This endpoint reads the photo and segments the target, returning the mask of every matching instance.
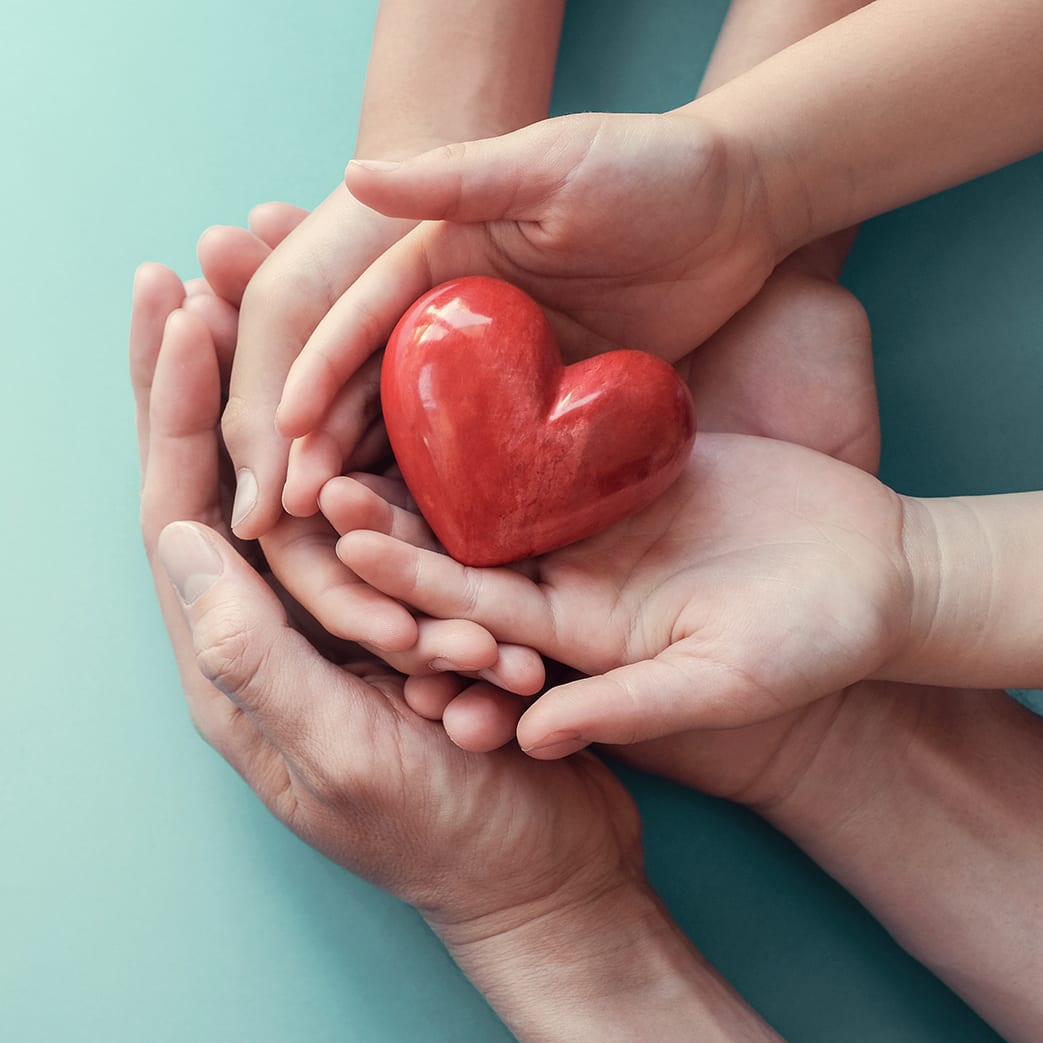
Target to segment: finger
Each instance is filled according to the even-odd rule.
[[[469,686],[471,682],[454,673],[439,673],[435,674],[407,677],[404,684],[403,693],[406,702],[414,712],[427,719],[440,722],[446,708],[451,702],[464,688]]]
[[[434,672],[478,672],[494,666],[498,662],[499,655],[495,639],[483,628],[473,622],[462,620],[440,620],[420,616],[416,621],[417,633],[416,643],[409,650],[382,654],[385,661],[396,670],[408,676],[430,674]]]
[[[394,484],[389,480],[374,476],[343,476],[331,480],[321,490],[319,504],[323,514],[337,532],[342,535],[353,530],[370,530],[382,533],[414,546],[436,551],[437,543],[429,528],[418,513],[397,505],[363,482],[369,478],[387,488]]]
[[[261,239],[250,231],[233,226],[218,225],[207,229],[201,235],[197,245],[197,254],[204,277],[215,294],[237,307],[241,305],[246,286],[264,261],[272,252],[270,247]]]
[[[179,309],[168,316],[149,397],[149,426],[148,453],[142,497],[142,525],[146,546],[150,551],[167,521],[185,518],[216,522],[221,514],[217,425],[220,406],[220,375],[215,350],[207,328],[199,318]]]
[[[224,437],[239,479],[234,528],[241,538],[255,538],[268,531],[283,513],[281,501],[290,443],[273,425],[276,411],[291,365],[319,323],[341,295],[412,224],[389,220],[358,203],[341,184],[280,243],[278,250],[259,269],[244,292],[239,329],[239,344],[223,426]],[[362,355],[359,363],[383,345],[377,343]]]
[[[306,774],[315,759],[315,751],[329,745],[333,735],[338,743],[351,742],[350,722],[366,695],[366,686],[323,659],[296,630],[289,626],[281,601],[263,579],[214,530],[192,522],[176,522],[165,528],[158,541],[158,557],[180,602],[190,632],[194,657],[199,673],[246,714],[261,733],[288,758],[295,769]]]
[[[234,460],[236,449],[251,437],[250,426],[262,424],[266,406],[263,393],[255,400],[251,399],[250,382],[257,377],[258,362],[241,353],[234,365],[241,324],[239,310],[234,311],[234,331],[230,312],[218,313],[214,305],[193,302],[193,310],[202,314],[214,330],[221,351],[222,367],[227,373],[225,386],[229,388],[229,398],[223,421],[225,440]],[[214,226],[201,235],[197,250],[202,269],[218,298],[236,310],[242,305],[247,287],[271,252],[271,246],[252,232],[231,226]],[[232,510],[232,525],[239,526],[257,505],[260,495],[257,470],[274,472],[273,483],[282,481],[288,444],[268,425],[269,437],[260,441],[267,450],[255,458],[254,467],[238,467],[236,495]],[[266,521],[263,508],[257,532],[244,532],[245,537],[256,536],[275,520],[279,507],[268,504]],[[238,373],[237,385],[247,391],[233,397],[233,376]],[[268,388],[269,403],[277,394],[277,384]],[[259,385],[264,386],[263,365]]]
[[[339,561],[335,552],[336,533],[322,517],[299,519],[285,516],[263,539],[262,546],[273,570],[292,598],[300,603],[332,634],[345,640],[359,642],[383,652],[403,652],[413,647],[417,640],[417,625],[411,613],[392,599],[363,582]]]
[[[535,649],[519,645],[500,642],[497,647],[497,660],[492,665],[479,671],[480,676],[497,687],[516,696],[534,696],[543,690],[546,682],[546,671],[543,658]]]
[[[162,265],[147,263],[139,267],[134,278],[131,318],[129,336],[129,367],[135,403],[136,424],[141,468],[144,476],[149,444],[149,398],[160,350],[164,328],[170,314],[181,305],[184,298],[184,287],[175,273]]]
[[[449,737],[459,747],[470,752],[480,753],[491,752],[514,740],[519,719],[526,704],[515,696],[486,683],[477,683],[465,689],[448,703],[442,715],[442,722]]]
[[[427,226],[420,226],[389,249],[351,285],[316,326],[289,370],[276,413],[276,425],[287,437],[300,437],[316,428],[342,388],[386,342],[396,324],[412,303],[434,284],[425,251]]]
[[[626,745],[694,729],[734,728],[753,724],[791,708],[774,694],[754,689],[746,675],[719,662],[703,658],[675,647],[650,660],[623,666],[599,676],[580,679],[552,689],[526,711],[519,724],[517,738],[524,751],[539,759],[558,759],[594,743]]]
[[[213,290],[205,278],[200,277],[185,281],[184,285],[185,295],[186,299],[197,296],[213,295]]]
[[[185,311],[200,318],[207,326],[217,352],[222,375],[222,387],[228,387],[236,345],[238,322],[238,309],[228,301],[212,293],[195,295],[187,297],[183,305]]]
[[[581,124],[574,119],[559,116],[498,137],[446,145],[396,163],[352,160],[344,174],[349,191],[361,202],[389,216],[460,222],[490,221],[503,218],[524,219],[535,215],[535,210],[567,182],[569,174],[585,156],[599,124],[588,119]]]
[[[274,201],[255,206],[250,212],[248,218],[248,227],[250,231],[274,250],[309,214],[308,210],[287,203]]]
[[[542,657],[532,649],[509,645],[498,645],[490,633],[476,624],[462,620],[440,620],[427,617],[417,617],[418,640],[413,647],[403,652],[379,652],[385,661],[397,671],[409,677],[448,673],[463,674],[484,680],[516,697],[530,697],[541,691],[544,685],[545,675]]]
[[[168,316],[157,350],[142,351],[155,359],[143,405],[153,436],[147,440],[148,461],[142,495],[142,525],[146,548],[156,577],[160,605],[172,642],[192,721],[201,735],[249,781],[260,773],[273,779],[273,749],[247,720],[197,671],[190,636],[178,602],[159,567],[155,553],[159,534],[168,523],[179,518],[211,515],[220,499],[216,484],[216,428],[221,398],[213,345],[199,320],[175,310]],[[165,277],[160,281],[171,288],[171,280]]]
[[[380,411],[380,375],[382,352],[370,357],[356,374],[343,386],[323,419],[321,428],[295,440],[291,447],[286,484],[283,491],[283,505],[287,512],[299,516],[308,516],[317,510],[319,492],[326,482],[343,472],[345,463],[354,453]]]
[[[337,555],[357,576],[372,587],[429,615],[444,618],[470,619],[484,626],[500,640],[534,648],[553,658],[562,658],[548,599],[535,583],[509,568],[475,568],[462,565],[445,555],[414,547],[377,532],[355,531],[342,536],[337,545]]]

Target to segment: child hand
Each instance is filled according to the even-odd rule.
[[[306,439],[295,450],[294,467],[306,476],[312,495],[333,472],[328,464],[347,448],[339,433],[342,415],[373,357],[412,302],[435,284],[462,274],[494,274],[521,287],[543,306],[570,361],[617,347],[638,348],[676,362],[754,296],[779,260],[774,214],[761,188],[749,149],[691,115],[587,115],[551,119],[506,136],[428,152],[388,170],[350,163],[347,183],[358,200],[390,216],[429,220],[378,259],[346,292],[314,331],[290,371],[276,418],[283,435]],[[293,484],[304,500],[304,485]]]
[[[444,656],[423,658],[410,651],[413,662],[398,668],[409,675],[404,682],[403,697],[412,710],[428,720],[441,721],[453,742],[470,752],[487,752],[510,742],[525,703],[518,696],[532,696],[542,689],[545,679],[543,661],[536,651],[506,642],[497,642],[486,630],[478,628],[492,647],[481,646],[488,659],[475,666],[446,660]],[[400,479],[361,474],[334,478],[323,487],[319,500],[323,515],[340,535],[359,530],[379,532],[415,547],[442,553],[433,534],[417,511]],[[433,628],[466,622],[426,619],[423,625]],[[479,649],[477,634],[472,637],[475,653]],[[443,640],[452,635],[434,631]]]
[[[651,507],[597,536],[536,560],[533,579],[507,569],[472,569],[378,533],[350,532],[337,544],[340,559],[370,586],[436,616],[472,618],[501,639],[528,645],[590,676],[549,691],[523,715],[518,728],[519,742],[540,757],[559,757],[592,742],[624,744],[693,728],[731,728],[771,718],[879,672],[898,650],[908,624],[911,578],[903,553],[903,500],[864,472],[803,448],[754,437],[703,434],[679,482]]]

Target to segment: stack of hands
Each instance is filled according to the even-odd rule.
[[[187,284],[156,264],[136,276],[130,351],[142,462],[144,535],[194,723],[281,820],[329,857],[415,905],[518,1036],[535,1039],[776,1039],[684,939],[643,878],[637,809],[591,744],[642,768],[747,805],[787,833],[864,902],[898,938],[1011,1039],[1039,1038],[1043,1007],[1034,985],[1043,969],[1043,894],[1028,869],[1043,852],[1039,822],[1042,723],[995,689],[1043,683],[1039,494],[928,501],[900,495],[873,478],[880,443],[868,324],[859,303],[835,282],[858,220],[1028,153],[1043,145],[1043,117],[996,112],[996,98],[1043,79],[1027,42],[1043,37],[1036,5],[1016,5],[1005,30],[1029,57],[1003,65],[990,96],[971,105],[941,69],[907,63],[927,29],[944,35],[953,67],[983,60],[967,43],[983,16],[966,4],[924,2],[905,38],[893,32],[902,10],[835,2],[813,4],[772,33],[741,4],[729,16],[701,98],[666,115],[578,115],[543,121],[553,60],[532,63],[527,89],[483,90],[460,134],[405,127],[394,141],[380,112],[400,99],[386,70],[396,4],[381,12],[359,149],[345,180],[313,214],[279,203],[255,208],[248,229],[211,228],[199,243],[203,278]],[[395,475],[378,409],[381,349],[398,317],[430,286],[460,274],[496,274],[543,304],[569,360],[621,346],[642,348],[675,364],[695,398],[700,433],[683,476],[652,506],[596,536],[514,568],[468,569],[443,554]],[[489,22],[521,51],[556,34],[557,4],[517,25]],[[978,122],[972,155],[948,115]],[[424,152],[422,146],[484,132],[511,132]],[[769,62],[760,59],[840,18]],[[858,86],[882,81],[871,105]]]

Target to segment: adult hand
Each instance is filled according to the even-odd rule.
[[[415,223],[386,217],[364,206],[340,184],[311,214],[296,210],[296,221],[285,219],[292,211],[266,209],[253,222],[266,246],[279,249],[247,252],[241,259],[242,271],[230,267],[227,280],[217,280],[214,290],[241,308],[237,349],[222,429],[237,477],[232,526],[239,536],[250,539],[268,532],[283,513],[282,497],[290,445],[274,428],[273,417],[289,367],[322,317],[367,266]],[[338,432],[356,450],[355,465],[369,465],[379,454],[383,438],[372,426],[379,416],[379,356],[360,372],[350,410],[343,413],[349,426]],[[200,257],[204,269],[222,266],[226,250],[223,228],[201,238]],[[252,267],[254,271],[245,290],[240,275]]]
[[[539,765],[512,748],[477,757],[452,746],[441,728],[412,713],[401,700],[401,678],[372,660],[340,667],[322,656],[291,624],[279,596],[233,548],[223,527],[218,424],[221,396],[219,357],[206,323],[176,306],[184,294],[172,273],[151,265],[137,277],[131,353],[143,473],[142,520],[145,542],[192,717],[201,734],[230,762],[280,820],[318,850],[416,906],[519,1036],[544,1039],[604,1039],[607,1032],[651,1030],[660,1038],[686,1038],[693,1025],[702,1027],[701,1038],[776,1038],[705,965],[672,924],[643,880],[637,811],[620,783],[590,754],[552,765]],[[664,973],[675,982],[664,1004]],[[576,995],[590,1002],[577,1012]]]

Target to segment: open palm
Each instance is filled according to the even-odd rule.
[[[908,579],[902,553],[902,499],[864,472],[804,448],[750,436],[701,435],[683,477],[653,506],[592,538],[537,559],[531,579],[509,569],[468,569],[441,555],[374,533],[349,533],[338,544],[342,560],[372,586],[434,615],[474,619],[500,639],[526,644],[591,676],[551,690],[523,716],[517,733],[523,746],[531,750],[545,744],[628,743],[694,727],[733,727],[763,720],[816,699],[879,671],[899,637]]]

